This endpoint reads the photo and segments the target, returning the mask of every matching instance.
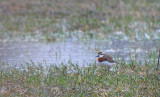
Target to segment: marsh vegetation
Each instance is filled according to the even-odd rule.
[[[0,96],[123,96],[127,97],[134,96],[160,96],[160,70],[156,71],[156,68],[158,60],[158,51],[160,47],[160,4],[159,0],[93,0],[44,0],[46,1],[38,0],[34,1],[32,0],[1,0],[0,3]],[[108,53],[119,63],[114,72],[108,70],[98,65],[95,57],[98,51],[103,51]]]

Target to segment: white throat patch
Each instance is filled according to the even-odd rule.
[[[103,57],[105,55],[99,55],[99,57]]]

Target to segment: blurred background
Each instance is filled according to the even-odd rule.
[[[59,62],[66,61],[73,59],[75,63],[77,62],[83,63],[88,57],[91,63],[96,59],[92,57],[97,54],[98,51],[103,51],[108,53],[118,60],[124,59],[129,61],[136,58],[140,60],[147,60],[146,57],[149,58],[148,53],[152,53],[157,59],[158,53],[158,48],[160,48],[160,6],[160,0],[1,0],[0,3],[0,61],[15,64],[23,63],[24,61],[35,60],[35,62],[40,62],[45,61],[49,63],[55,63]]]
[[[54,0],[35,0],[37,1],[29,0],[0,0],[0,36],[1,40],[16,40],[19,38],[23,40],[30,38],[30,40],[44,40],[53,41],[61,39],[73,37],[83,39],[89,38],[102,39],[106,39],[109,35],[114,34],[125,34],[128,38],[133,39],[145,38],[148,39],[158,39],[160,31],[160,23],[159,25],[160,17],[160,4],[159,0],[112,0]],[[77,33],[81,34],[81,37],[76,36]]]

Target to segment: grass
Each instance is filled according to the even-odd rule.
[[[118,38],[123,39],[126,35],[129,40],[154,40],[159,39],[160,35],[159,33],[160,25],[158,21],[160,21],[160,15],[159,11],[160,7],[160,2],[157,0],[133,0],[112,0],[82,0],[81,2],[78,0],[45,0],[45,3],[41,0],[23,0],[25,1],[17,0],[1,0],[0,3],[0,40],[13,40],[19,38],[23,40],[27,39],[31,41],[35,39],[45,41],[49,41],[54,42],[59,40],[57,39],[64,40],[73,37],[81,41],[90,39],[105,40],[113,40]],[[0,72],[0,96],[156,96],[160,96],[160,82],[159,84],[160,77],[159,72],[160,71],[156,72],[155,52],[146,60],[145,66],[140,64],[135,61],[128,63],[122,62],[117,68],[118,72],[114,72],[108,71],[104,68],[95,64],[91,64],[90,66],[84,68],[80,67],[76,64],[70,63],[66,66],[62,64],[58,67],[53,64],[50,66],[43,67],[44,64],[27,63],[27,67],[23,67],[24,63],[21,69],[13,68],[12,64],[8,65],[4,63],[4,67]],[[153,62],[151,64],[149,59],[152,59]],[[123,32],[120,34],[115,34],[118,32]]]
[[[13,39],[19,37],[23,37],[23,39],[28,38],[24,36],[29,36],[33,38],[40,36],[40,37],[36,38],[40,40],[45,40],[54,41],[58,40],[57,36],[62,36],[61,39],[71,36],[79,38],[76,36],[74,36],[74,31],[80,30],[84,33],[80,33],[83,37],[79,39],[84,39],[87,32],[94,37],[90,37],[90,39],[94,38],[103,40],[108,38],[111,33],[113,34],[118,31],[121,31],[131,39],[136,39],[133,37],[136,37],[134,33],[138,33],[138,35],[146,36],[145,35],[146,32],[153,40],[157,35],[156,30],[159,29],[160,25],[158,21],[160,20],[160,16],[159,11],[160,5],[159,7],[160,2],[156,0],[151,2],[150,0],[135,0],[134,2],[131,0],[117,0],[113,1],[99,0],[91,1],[93,0],[86,0],[81,2],[79,1],[67,0],[61,1],[47,0],[43,3],[41,0],[33,1],[29,0],[22,2],[19,0],[12,0],[12,3],[8,0],[2,0],[0,5],[1,9],[0,18],[1,23],[0,24],[0,36],[1,40],[8,39]],[[70,32],[69,36],[63,36],[66,32]],[[63,30],[63,26],[65,26],[66,30]]]
[[[59,66],[53,65],[47,66],[44,68],[43,64],[39,64],[38,66],[32,62],[31,64],[27,63],[27,66],[20,70],[15,68],[10,68],[9,65],[4,64],[6,68],[4,68],[0,72],[0,96],[84,96],[138,96],[159,96],[160,94],[160,85],[159,81],[160,79],[159,72],[160,71],[156,72],[156,65],[145,64],[144,66],[140,65],[138,65],[134,62],[133,62],[126,64],[123,62],[120,64],[118,68],[116,66],[117,71],[116,72],[106,71],[109,70],[103,67],[95,65],[90,65],[87,67],[79,67],[78,64],[74,64],[70,62],[69,61],[69,65],[63,65],[63,63]]]

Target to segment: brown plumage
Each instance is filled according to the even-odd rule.
[[[104,56],[104,61],[109,61],[107,62],[114,63],[115,62],[111,56],[106,53],[102,55],[104,55],[103,58]]]
[[[98,58],[99,56],[98,60],[99,62],[106,61],[110,62],[111,63],[116,63],[110,55],[106,53],[98,52],[98,56],[97,56]],[[103,57],[99,57],[101,54],[102,56],[103,54]]]
[[[100,62],[104,61],[104,58],[102,57],[100,58],[98,58],[98,62]]]
[[[98,57],[98,63],[101,67],[102,66],[109,68],[110,71],[115,71],[116,70],[115,67],[118,63],[113,60],[113,59],[109,54],[105,53],[99,52],[97,56],[95,57]]]

